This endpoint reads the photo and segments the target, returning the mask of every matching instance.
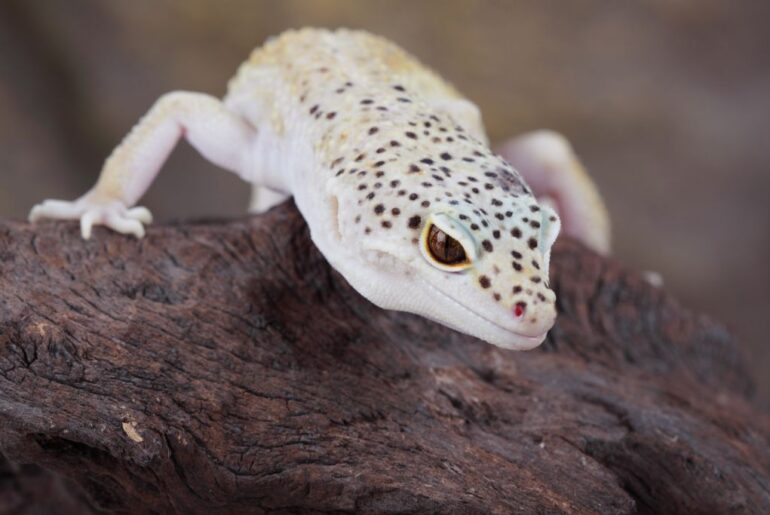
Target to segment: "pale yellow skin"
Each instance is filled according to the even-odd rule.
[[[489,151],[479,109],[433,72],[391,42],[361,31],[304,29],[285,33],[255,50],[230,83],[224,100],[197,93],[175,92],[162,96],[107,160],[95,187],[75,202],[46,201],[31,210],[31,221],[43,218],[80,219],[83,236],[88,239],[95,223],[141,238],[152,217],[147,209],[135,207],[179,139],[184,136],[205,158],[256,185],[252,210],[259,213],[292,195],[308,224],[313,240],[332,265],[363,295],[381,307],[416,313],[504,348],[529,349],[542,342],[555,319],[555,295],[548,287],[549,252],[561,225],[552,203],[563,218],[567,231],[601,253],[609,251],[609,223],[599,196],[565,139],[546,130],[516,138],[501,148],[510,164]],[[433,225],[461,243],[469,259],[461,266],[444,266],[427,250],[426,239]],[[549,196],[550,200],[538,202],[532,192]]]

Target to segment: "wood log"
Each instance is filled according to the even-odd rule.
[[[559,319],[541,348],[528,352],[505,351],[413,315],[381,310],[357,294],[325,261],[311,242],[304,221],[290,202],[260,216],[232,221],[153,226],[141,242],[98,228],[90,241],[81,241],[76,224],[0,222],[0,450],[15,468],[0,469],[0,503],[25,466],[50,482],[47,470],[78,486],[81,508],[125,513],[433,513],[770,513],[770,423],[751,403],[752,388],[738,345],[721,324],[693,312],[616,261],[603,258],[564,238],[555,246],[551,277],[558,296]]]

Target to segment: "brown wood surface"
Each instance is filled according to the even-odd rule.
[[[568,239],[556,244],[551,278],[558,295],[559,320],[542,348],[523,353],[501,350],[412,315],[381,310],[354,292],[317,252],[296,209],[289,203],[261,216],[235,221],[155,226],[142,242],[98,229],[90,242],[81,241],[76,224],[0,222],[0,453],[0,512],[44,513],[57,498],[59,513],[104,509],[125,513],[239,513],[352,512],[385,513],[630,513],[635,512],[770,513],[770,435],[767,418],[751,404],[752,386],[736,343],[720,324],[690,311],[618,263],[598,257]]]

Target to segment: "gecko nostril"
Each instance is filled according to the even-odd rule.
[[[523,316],[526,310],[526,303],[524,302],[517,302],[514,307],[514,308],[513,312],[515,317],[519,318]]]

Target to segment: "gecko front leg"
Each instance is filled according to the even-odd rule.
[[[143,237],[144,225],[152,222],[151,212],[144,207],[132,207],[145,193],[180,138],[184,136],[190,144],[212,163],[245,177],[250,169],[252,143],[257,133],[246,121],[226,109],[218,99],[204,94],[188,92],[172,92],[161,97],[112,153],[106,161],[96,185],[76,201],[47,200],[35,206],[29,216],[31,223],[44,218],[61,219],[80,219],[82,237],[89,239],[94,225],[104,225],[120,233]]]

